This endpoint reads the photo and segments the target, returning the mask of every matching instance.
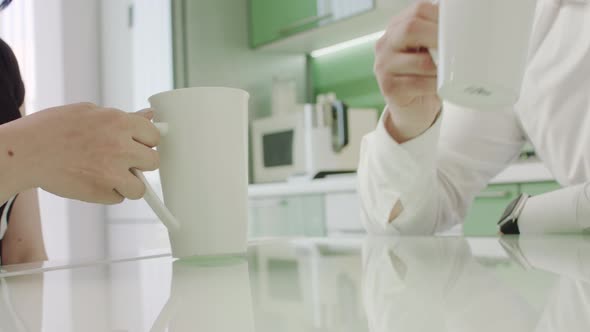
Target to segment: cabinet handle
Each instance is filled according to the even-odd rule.
[[[134,7],[132,3],[128,8],[128,28],[133,28],[134,24]]]
[[[333,13],[326,13],[328,14],[315,16],[305,18],[295,22],[287,26],[280,29],[279,34],[282,35],[286,35],[295,30],[303,26],[310,24],[316,23],[333,17]]]
[[[286,207],[289,205],[289,201],[286,199],[272,199],[268,200],[264,199],[260,200],[254,199],[253,200],[249,200],[249,203],[251,207],[258,208],[267,208],[282,207]]]
[[[484,191],[486,192],[482,192],[477,195],[476,198],[508,198],[512,196],[512,193],[509,191]]]

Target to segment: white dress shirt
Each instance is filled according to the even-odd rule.
[[[469,110],[445,103],[442,114],[431,128],[417,138],[399,145],[385,130],[382,117],[376,130],[363,139],[359,169],[359,189],[363,222],[371,234],[429,234],[447,229],[462,222],[475,195],[487,186],[488,182],[517,158],[524,143],[530,141],[539,157],[563,187],[590,180],[590,58],[590,0],[538,0],[530,51],[520,99],[513,109],[490,111]],[[398,201],[403,207],[401,214],[390,223],[388,217]]]

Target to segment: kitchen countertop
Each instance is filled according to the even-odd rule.
[[[339,175],[337,176],[309,181],[304,180],[288,182],[249,185],[249,198],[275,197],[281,195],[321,194],[339,192],[356,192],[357,188],[356,175]],[[551,173],[543,163],[539,161],[524,161],[515,163],[508,167],[491,181],[490,184],[509,183],[516,183],[554,181],[554,178]]]
[[[240,257],[195,258],[178,261],[166,255],[73,265],[45,263],[39,266],[4,266],[0,273],[0,331],[210,331],[214,332],[339,331],[370,332],[475,331],[590,331],[590,237],[579,236],[523,237],[496,238],[428,237],[397,237],[330,239],[274,239],[251,242],[247,254]]]

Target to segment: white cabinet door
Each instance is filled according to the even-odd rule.
[[[103,0],[101,4],[102,22],[101,26],[102,38],[102,53],[103,103],[108,106],[132,112],[149,106],[147,98],[155,93],[172,89],[173,83],[172,38],[171,5],[170,0]]]

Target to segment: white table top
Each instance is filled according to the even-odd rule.
[[[411,332],[434,331],[590,331],[590,238],[581,236],[555,237],[512,237],[496,238],[426,237],[334,239],[289,239],[252,242],[246,255],[239,257],[200,258],[176,260],[167,255],[70,265],[47,263],[41,266],[5,266],[0,273],[0,331],[217,331],[221,332],[334,331],[374,332],[397,331]]]

